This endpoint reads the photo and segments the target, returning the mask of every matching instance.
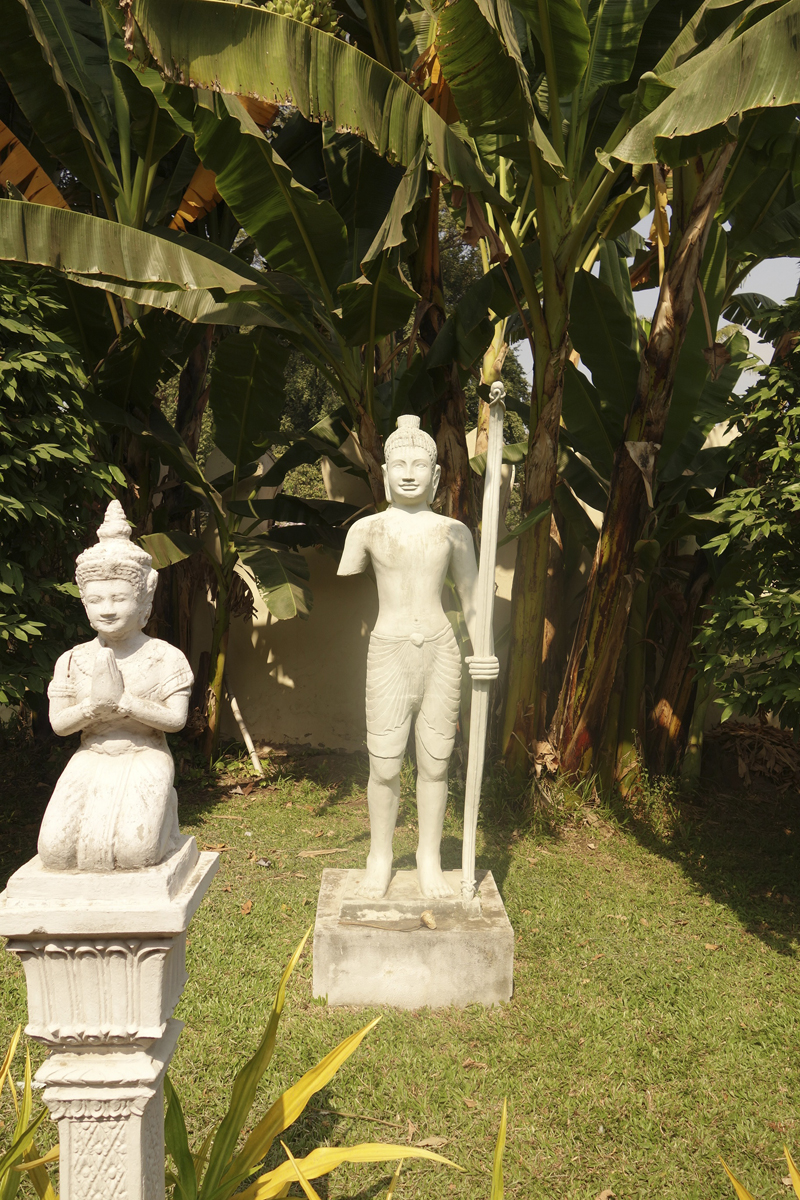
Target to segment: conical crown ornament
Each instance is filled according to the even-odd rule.
[[[142,597],[152,597],[157,581],[157,573],[152,567],[152,557],[143,549],[131,541],[131,529],[121,504],[116,500],[112,500],[107,507],[103,522],[98,531],[98,543],[82,553],[76,561],[76,580],[81,594],[90,580],[124,579],[130,582]]]

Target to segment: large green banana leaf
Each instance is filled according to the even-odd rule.
[[[567,96],[579,83],[589,62],[590,33],[580,0],[544,0],[549,16],[559,96]],[[540,0],[511,0],[533,32],[541,48],[543,45],[543,35],[539,5]],[[543,52],[540,65],[544,65]]]
[[[671,71],[694,56],[697,52],[714,40],[714,33],[724,32],[724,26],[742,10],[742,0],[704,0],[686,19],[681,19],[680,6],[675,3],[674,8],[678,14],[678,27],[674,32],[674,36],[658,59],[652,70],[657,76]],[[668,22],[671,14],[666,3],[662,4],[656,16]],[[715,29],[719,21],[723,22],[723,30]]]
[[[364,267],[384,252],[403,245],[412,252],[417,246],[414,217],[417,206],[430,195],[430,179],[424,146],[421,146],[415,157],[408,166],[397,186],[383,221],[365,251],[361,262]]]
[[[280,456],[264,477],[264,486],[279,486],[289,472],[299,466],[316,462],[323,456],[329,457],[335,464],[368,482],[366,473],[357,468],[339,451],[351,432],[349,411],[344,406],[325,415],[301,437],[294,440],[292,445]]]
[[[245,501],[228,501],[229,511],[241,516],[250,516],[262,521],[295,522],[303,522],[313,525],[325,524],[333,526],[354,515],[357,510],[355,506],[336,501],[315,499],[305,500],[282,492],[270,499],[253,498]]]
[[[232,324],[260,324],[293,330],[303,297],[298,284],[277,273],[260,273],[245,265],[240,259],[189,235],[158,236],[80,213],[23,202],[0,199],[0,258],[51,267],[78,281],[153,306],[172,310],[192,321],[226,321]]]
[[[177,373],[201,334],[197,326],[188,325],[173,313],[154,310],[141,316],[136,323],[126,326],[112,348],[106,352],[96,378],[95,393],[103,402],[113,404],[125,412],[137,409],[142,414],[148,413],[159,385]]]
[[[435,45],[441,66],[461,117],[471,132],[509,133],[518,137],[526,135],[528,122],[522,93],[515,65],[496,33],[488,23],[475,0],[453,0],[439,10]]]
[[[353,282],[340,286],[338,294],[342,307],[341,329],[346,342],[350,347],[371,344],[393,332],[404,327],[419,297],[406,283],[397,269],[390,266],[387,256],[383,256],[368,268],[368,272]]]
[[[373,150],[369,143],[349,132],[337,132],[326,124],[322,129],[322,151],[323,167],[330,191],[332,203],[345,223],[351,248],[351,270],[361,261],[394,204],[397,193],[403,186],[402,168],[391,164]],[[417,161],[421,161],[423,173],[428,174],[422,147]],[[404,230],[399,239],[390,245],[400,245],[408,238]]]
[[[34,16],[48,48],[48,54],[54,58],[65,81],[83,100],[106,139],[114,126],[114,107],[113,84],[102,17],[98,8],[77,0],[25,0],[26,5]]]
[[[591,461],[599,475],[610,480],[613,465],[614,453],[617,442],[613,440],[614,430],[608,414],[604,414],[601,396],[585,374],[581,372],[570,361],[565,370],[562,409],[564,422],[573,447]],[[616,422],[621,433],[621,422]]]
[[[467,143],[400,77],[348,43],[307,25],[263,9],[213,0],[130,0],[130,10],[151,52],[170,78],[227,94],[248,95],[276,102],[290,101],[309,119],[325,121],[338,129],[349,129],[366,138],[380,154],[408,166],[426,138],[430,157],[441,176],[498,203],[505,203],[481,172]]]
[[[347,257],[346,227],[335,208],[295,181],[289,169],[274,152],[268,140],[255,124],[237,99],[223,96],[217,99],[218,116],[198,106],[194,119],[196,152],[204,165],[215,172],[217,188],[240,223],[253,238],[260,252],[272,268],[294,276],[319,293],[330,295],[336,288]]]
[[[673,89],[654,110],[629,132],[614,152],[614,156],[624,162],[643,163],[658,161],[678,162],[698,146],[698,135],[704,134],[703,146],[709,148],[736,135],[740,118],[747,112],[761,108],[787,106],[800,103],[800,76],[797,47],[800,36],[800,0],[788,0],[752,25],[742,24],[743,31],[737,36],[724,35],[681,66],[658,77],[662,85]]]
[[[589,27],[591,39],[587,73],[581,97],[585,102],[603,87],[627,81],[632,72],[641,35],[646,18],[659,0],[592,0],[589,12]],[[671,0],[661,0],[666,4]]]
[[[272,442],[268,432],[279,428],[283,410],[284,392],[284,374],[290,355],[290,348],[262,327],[249,332],[230,335],[222,341],[215,354],[210,383],[209,402],[214,417],[215,443],[234,465],[239,467],[259,457]]]
[[[114,188],[111,175],[99,161],[92,147],[93,135],[81,114],[55,60],[49,57],[44,37],[29,7],[33,30],[21,0],[0,0],[0,21],[2,28],[0,39],[0,71],[29,123],[53,157],[65,165],[87,187],[93,190],[97,187],[95,171],[99,172],[110,190]]]
[[[572,295],[570,332],[574,346],[591,373],[593,382],[601,397],[604,411],[607,415],[607,428],[614,446],[621,438],[623,421],[636,388],[640,368],[636,321],[624,308],[615,294],[601,279],[581,270],[576,276]]]
[[[680,425],[681,441],[671,453],[669,444],[665,442],[666,454],[660,452],[658,474],[659,480],[665,482],[683,477],[685,471],[692,470],[697,471],[696,459],[710,430],[716,425],[729,419],[736,408],[736,403],[732,401],[732,394],[743,372],[756,366],[759,360],[750,354],[748,339],[742,331],[732,333],[725,345],[732,360],[724,366],[715,378],[707,378],[698,396],[693,397],[693,406]]]
[[[130,133],[133,146],[140,159],[145,160],[149,152],[151,163],[158,162],[176,145],[185,131],[176,124],[173,111],[168,111],[163,95],[165,84],[154,69],[135,69],[141,67],[136,60],[130,65],[121,37],[112,37],[109,47],[109,54],[113,60],[112,69],[121,86],[130,115]]]
[[[252,546],[237,538],[236,543],[240,558],[252,574],[257,590],[272,615],[279,620],[291,619],[296,616],[308,618],[314,600],[306,582],[310,577],[310,569],[304,557],[300,554],[284,549],[277,550],[256,542]]]

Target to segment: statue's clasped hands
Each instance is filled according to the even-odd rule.
[[[92,680],[89,704],[89,715],[94,719],[107,718],[125,710],[124,697],[124,682],[113,652],[108,646],[98,651]]]
[[[495,680],[499,675],[499,660],[494,656],[483,656],[471,655],[466,657],[466,661],[471,679],[476,680]]]

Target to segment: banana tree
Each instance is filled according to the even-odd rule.
[[[704,69],[719,66],[716,54],[754,50],[787,33],[780,21],[794,19],[795,4],[783,4],[760,20],[758,4],[590,4],[586,11],[574,0],[543,0],[514,6],[461,0],[435,11],[408,8],[393,34],[389,9],[368,18],[368,36],[357,35],[366,50],[278,13],[227,5],[214,0],[135,0],[125,6],[127,41],[145,68],[159,62],[176,86],[165,100],[204,149],[231,209],[258,229],[269,266],[279,265],[286,246],[272,235],[287,209],[303,249],[288,258],[298,288],[292,297],[275,269],[261,275],[264,295],[227,258],[214,263],[231,271],[221,288],[195,278],[186,295],[181,272],[158,273],[159,288],[141,287],[148,275],[126,276],[121,257],[111,253],[81,277],[138,303],[157,303],[201,322],[249,309],[253,323],[279,325],[335,385],[360,436],[375,499],[380,502],[380,431],[402,405],[424,409],[441,395],[437,373],[447,369],[447,358],[489,324],[490,370],[500,356],[511,311],[532,342],[535,366],[512,637],[503,737],[510,766],[526,761],[525,748],[541,731],[541,649],[550,537],[547,522],[532,520],[554,500],[573,285],[603,245],[655,207],[663,214],[664,174],[636,165],[654,160],[653,138],[673,144],[679,161],[729,135],[735,112],[761,108],[766,100],[763,73],[730,70],[741,94],[703,105],[695,94]],[[258,140],[234,97],[243,93],[270,103],[291,99],[303,118],[354,131],[407,169],[365,255],[340,210],[286,177],[266,138],[257,148],[258,165],[279,205],[265,212],[246,194],[243,139]],[[505,275],[513,306],[502,316],[492,307],[443,325],[424,360],[399,358],[400,339],[383,338],[378,316],[385,292],[398,302],[407,284],[396,270],[397,254],[407,252],[414,218],[430,187],[432,170],[465,227]],[[436,53],[429,74],[415,87],[397,74],[396,54],[407,52],[409,26]],[[688,227],[698,181],[684,167],[676,172],[681,228]],[[796,82],[779,54],[770,79],[778,105],[790,104]],[[677,251],[659,235],[651,259],[668,274]],[[681,348],[693,307],[690,293],[673,340],[672,367]],[[188,79],[207,92],[200,111],[184,109]],[[575,693],[560,708],[572,719],[587,697]],[[736,165],[764,148],[754,136]],[[662,408],[669,405],[674,380],[668,377],[661,392]],[[431,104],[431,88],[442,98],[445,84],[453,104]],[[633,135],[644,127],[646,150],[631,148]],[[322,204],[335,209],[345,226],[344,237]],[[693,252],[686,279],[701,267],[702,255]],[[594,665],[573,669],[591,686]],[[651,64],[661,73],[657,84],[644,71]],[[315,239],[317,217],[328,237]],[[219,126],[232,133],[228,151]],[[166,253],[161,236],[154,264]],[[408,313],[415,297],[402,295]],[[709,199],[704,220],[715,216]],[[337,278],[333,260],[344,262]]]
[[[788,107],[767,117],[764,140],[758,132],[766,105],[789,106],[797,101],[797,78],[783,39],[792,37],[800,21],[800,6],[788,3],[762,16],[762,6],[716,6],[728,10],[724,27],[704,49],[675,68],[694,36],[699,41],[708,7],[703,6],[656,68],[657,81],[647,87],[668,89],[665,97],[616,148],[616,157],[631,162],[657,164],[658,159],[672,168],[672,211],[669,252],[661,241],[662,275],[657,310],[639,361],[633,401],[626,417],[624,436],[615,449],[605,514],[554,726],[563,768],[582,773],[596,766],[627,622],[628,590],[625,586],[651,505],[654,471],[664,459],[678,371],[691,325],[696,296],[700,300],[694,326],[702,336],[701,313],[711,344],[706,347],[706,366],[715,371],[721,363],[713,344],[713,326],[702,281],[703,266],[726,252],[728,240],[738,269],[727,272],[722,303],[756,260],[752,240],[763,223],[787,224],[784,194],[793,174],[790,166],[770,192],[763,188],[772,166],[770,151],[780,138],[796,144],[794,112]],[[727,82],[725,87],[707,96],[706,81],[712,75]],[[734,220],[730,237],[715,216]],[[749,223],[745,201],[756,209]],[[664,698],[664,712],[674,696]],[[663,746],[655,758],[663,762]]]
[[[199,556],[206,563],[213,581],[213,625],[208,671],[205,750],[210,759],[218,749],[231,617],[235,609],[252,613],[252,604],[241,604],[243,588],[263,601],[274,619],[307,618],[312,602],[307,561],[290,547],[319,542],[341,545],[335,528],[354,514],[355,508],[334,502],[304,501],[289,496],[259,497],[265,482],[262,460],[273,446],[282,413],[284,378],[288,350],[264,327],[227,337],[217,349],[211,375],[209,401],[216,428],[216,444],[231,465],[220,477],[208,481],[185,442],[154,405],[142,420],[122,410],[107,413],[107,419],[127,423],[144,443],[152,445],[161,463],[169,464],[186,491],[183,507],[192,517],[190,534],[170,524],[175,514],[155,510],[152,532],[140,538],[160,570]]]

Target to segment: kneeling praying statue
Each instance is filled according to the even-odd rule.
[[[70,650],[58,659],[49,692],[51,724],[56,733],[64,736],[82,730],[81,744],[58,780],[43,819],[37,848],[44,869],[105,872],[117,869],[134,870],[158,865],[179,843],[173,760],[164,733],[180,731],[185,724],[193,679],[189,663],[178,648],[141,632],[149,617],[157,579],[150,555],[131,542],[131,531],[119,502],[111,501],[98,534],[99,543],[79,556],[75,575],[85,611],[97,637]]]
[[[442,590],[448,571],[457,588],[469,633],[474,642],[478,573],[472,537],[465,524],[431,511],[441,474],[434,440],[419,428],[419,417],[409,415],[398,418],[397,429],[386,441],[383,473],[388,509],[356,521],[348,533],[338,573],[345,576],[363,572],[371,561],[378,587],[379,613],[369,644],[366,693],[367,742],[370,764],[368,791],[371,837],[366,873],[357,894],[376,900],[384,896],[391,880],[393,836],[398,813],[400,790],[400,771],[413,719],[415,726],[418,819],[417,880],[422,896],[441,899],[452,894],[441,869],[440,848],[448,791],[448,762],[453,748],[460,704],[462,663],[456,639],[442,605]],[[470,656],[467,660],[472,679],[495,679],[498,674],[498,658]]]

